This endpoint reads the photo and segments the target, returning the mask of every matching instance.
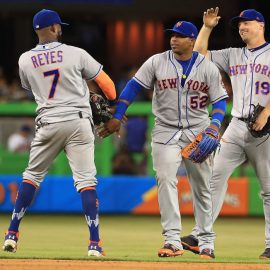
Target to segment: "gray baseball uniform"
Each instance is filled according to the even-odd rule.
[[[211,188],[213,204],[213,218],[216,219],[221,209],[227,188],[227,181],[235,168],[247,160],[249,160],[253,166],[259,179],[261,188],[264,208],[265,222],[266,248],[270,248],[270,158],[269,154],[270,150],[270,141],[269,139],[264,142],[265,138],[255,138],[250,134],[244,121],[248,116],[252,109],[252,104],[265,106],[270,103],[270,68],[269,64],[270,58],[270,45],[267,43],[257,49],[249,50],[246,47],[242,48],[232,48],[215,51],[211,51],[211,59],[218,67],[227,72],[231,79],[233,91],[233,100],[232,119],[222,138],[220,151],[216,155],[214,160],[213,175],[211,182]],[[196,235],[196,227],[191,234]]]
[[[196,164],[186,159],[182,159],[180,152],[182,148],[191,142],[195,136],[209,125],[208,104],[214,103],[227,97],[227,94],[221,83],[221,78],[217,67],[200,54],[194,53],[191,60],[196,59],[186,80],[184,85],[181,85],[181,80],[183,73],[181,64],[175,59],[172,51],[166,51],[166,52],[152,56],[145,62],[135,75],[134,79],[145,88],[154,89],[153,104],[153,112],[155,116],[155,126],[152,133],[152,151],[154,170],[155,168],[158,187],[158,197],[161,216],[161,222],[165,239],[165,243],[171,244],[180,249],[183,249],[180,241],[181,225],[181,220],[179,208],[176,173],[178,168],[183,160],[186,167],[194,199],[195,218],[199,227],[199,235],[200,250],[207,248],[214,249],[214,240],[215,236],[212,226],[212,205],[210,193],[211,161],[212,157],[201,164]]]
[[[91,111],[89,103],[89,91],[85,80],[92,80],[98,75],[103,67],[85,51],[82,49],[57,42],[38,45],[33,49],[22,54],[19,60],[19,69],[22,86],[27,89],[32,91],[38,105],[36,121],[37,129],[35,137],[31,146],[30,158],[28,166],[23,175],[23,179],[27,179],[33,181],[37,186],[41,183],[48,170],[49,166],[60,151],[64,149],[68,158],[73,174],[75,185],[78,190],[88,186],[95,186],[97,181],[95,177],[96,171],[94,160],[94,136],[92,131],[91,118]]]

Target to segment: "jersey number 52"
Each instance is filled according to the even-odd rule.
[[[206,107],[208,98],[208,96],[201,96],[203,97],[195,96],[191,96],[190,99],[190,107],[193,109],[203,108]]]

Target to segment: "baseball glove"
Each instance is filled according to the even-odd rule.
[[[198,134],[192,142],[182,149],[181,153],[183,157],[189,159],[195,163],[201,163],[207,159],[211,153],[215,151],[220,144],[220,135],[218,131],[210,127],[208,127],[202,132]]]
[[[257,119],[260,114],[265,107],[262,106],[258,104],[256,106],[252,104],[252,105],[254,108],[253,112],[250,114],[247,120],[247,127],[252,136],[256,138],[265,136],[266,135],[270,134],[270,118],[268,118],[268,120],[266,124],[265,125],[262,130],[257,131],[253,129],[253,126]]]
[[[94,125],[100,125],[101,123],[105,123],[113,117],[112,113],[111,112],[108,100],[107,100],[103,97],[100,95],[94,93],[90,93],[90,104],[91,106],[93,119]]]

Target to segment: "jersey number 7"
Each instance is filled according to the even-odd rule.
[[[43,73],[44,75],[44,77],[53,76],[54,76],[53,79],[50,91],[48,98],[50,99],[54,97],[55,92],[58,81],[60,76],[59,71],[58,69],[54,69],[54,70],[47,71]]]

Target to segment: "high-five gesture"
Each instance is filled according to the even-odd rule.
[[[218,15],[219,9],[217,6],[215,9],[213,8],[208,9],[204,12],[203,17],[203,23],[204,23],[199,33],[195,43],[194,50],[204,55],[208,58],[209,57],[208,52],[208,43],[209,37],[213,29],[218,23],[221,17],[219,16]]]
[[[222,17],[218,16],[219,9],[217,6],[214,10],[214,8],[206,9],[208,10],[204,12],[203,18],[204,26],[208,28],[213,28],[218,24],[219,20]]]

